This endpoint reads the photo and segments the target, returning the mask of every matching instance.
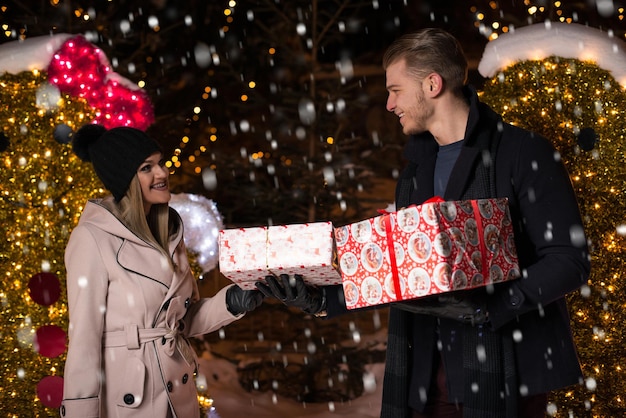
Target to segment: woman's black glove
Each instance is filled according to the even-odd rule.
[[[326,308],[326,300],[323,288],[306,285],[301,275],[294,275],[293,279],[286,274],[281,274],[278,278],[274,276],[265,276],[266,284],[257,281],[256,286],[265,296],[277,298],[288,306],[297,308],[309,314],[318,314]]]
[[[226,303],[228,311],[234,315],[238,315],[242,313],[251,311],[261,305],[263,301],[264,295],[257,290],[244,290],[237,286],[231,286],[226,293]]]

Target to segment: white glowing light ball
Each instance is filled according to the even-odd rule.
[[[203,272],[210,271],[216,267],[219,259],[218,250],[218,238],[219,230],[223,228],[223,221],[215,203],[211,200],[203,196],[190,194],[180,193],[182,194],[173,194],[169,205],[176,210],[180,215],[183,221],[185,230],[184,240],[188,249],[194,252],[197,256],[197,262],[203,268]]]

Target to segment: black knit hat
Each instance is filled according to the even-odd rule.
[[[96,173],[104,185],[112,194],[118,203],[126,193],[132,179],[140,166],[148,156],[156,152],[162,152],[159,144],[140,130],[127,127],[118,127],[108,130],[101,125],[89,124],[80,128],[73,137],[73,151],[81,160],[92,163]]]

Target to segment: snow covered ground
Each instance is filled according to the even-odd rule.
[[[365,393],[355,400],[344,403],[301,404],[294,400],[282,398],[269,392],[262,393],[256,392],[248,393],[240,385],[237,378],[236,366],[226,360],[204,357],[200,360],[200,373],[207,375],[208,392],[214,401],[215,413],[221,418],[261,417],[266,418],[314,418],[355,417],[378,417],[380,410],[380,402],[382,390],[382,379],[384,364],[373,364],[366,368],[375,376],[376,384],[373,391]],[[212,376],[218,376],[217,380]]]

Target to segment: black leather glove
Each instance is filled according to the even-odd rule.
[[[486,308],[469,297],[463,297],[459,295],[444,294],[439,296],[426,298],[418,300],[394,303],[393,306],[414,313],[431,315],[436,317],[452,319],[468,324],[475,325],[479,325],[488,322],[488,314]]]
[[[306,285],[301,275],[294,275],[293,279],[286,274],[281,274],[278,278],[274,276],[265,276],[266,284],[257,281],[256,286],[265,296],[277,298],[288,306],[297,308],[309,314],[318,314],[326,308],[326,302],[323,288]]]
[[[226,303],[228,311],[234,315],[238,315],[242,313],[251,311],[261,305],[263,301],[264,295],[257,290],[244,290],[237,286],[231,286],[226,293]]]

